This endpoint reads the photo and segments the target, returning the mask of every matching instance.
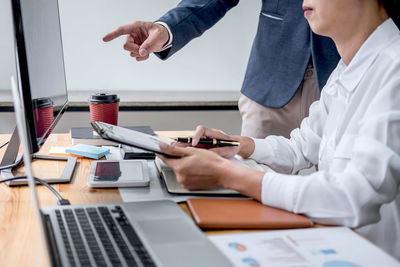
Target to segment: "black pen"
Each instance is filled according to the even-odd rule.
[[[216,139],[205,139],[201,138],[198,144],[212,145],[215,146],[239,146],[240,144],[240,142],[232,140]],[[190,137],[177,137],[179,138],[175,138],[174,140],[181,143],[186,143],[191,144],[193,139]]]

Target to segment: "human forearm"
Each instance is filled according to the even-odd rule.
[[[230,189],[236,190],[242,194],[250,197],[259,201],[261,201],[261,195],[262,179],[264,175],[264,172],[247,168],[243,166],[236,164],[229,160],[225,160],[223,164],[219,167],[219,171],[220,183],[223,187]]]

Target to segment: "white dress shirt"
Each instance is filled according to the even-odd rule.
[[[159,24],[163,26],[167,29],[169,36],[168,42],[158,51],[156,52],[160,52],[165,50],[171,47],[172,47],[173,37],[173,35],[169,27],[166,23],[159,21],[157,21],[153,23],[158,24]]]
[[[301,127],[292,131],[290,139],[277,136],[270,136],[265,139],[255,139],[255,150],[251,157],[257,161],[271,166],[276,172],[266,172],[262,182],[262,203],[306,215],[317,223],[345,225],[353,228],[398,259],[400,259],[400,195],[399,191],[400,179],[400,33],[392,19],[387,19],[365,41],[347,67],[341,60],[331,75],[321,94],[321,99],[313,103],[310,108],[309,116],[302,121]],[[319,171],[306,176],[295,175],[298,171],[312,165],[318,165]]]

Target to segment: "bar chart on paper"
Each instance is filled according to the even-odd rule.
[[[232,262],[234,266],[253,267],[259,267],[263,266],[274,267],[312,267],[316,266],[321,267],[356,267],[379,266],[400,266],[400,263],[377,247],[349,229],[345,227],[327,227],[325,228],[319,228],[288,230],[270,231],[240,234],[220,235],[211,236],[209,237],[214,243]]]

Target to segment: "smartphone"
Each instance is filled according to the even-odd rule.
[[[96,188],[113,187],[143,187],[148,186],[150,182],[149,175],[148,164],[146,160],[121,160],[117,161],[105,160],[99,161],[93,161],[91,164],[88,180],[88,186]]]
[[[119,177],[121,177],[122,173],[120,169],[120,162],[116,161],[112,162],[104,161],[100,161],[102,162],[97,162],[94,171],[94,177],[93,177],[95,181],[118,181]]]

